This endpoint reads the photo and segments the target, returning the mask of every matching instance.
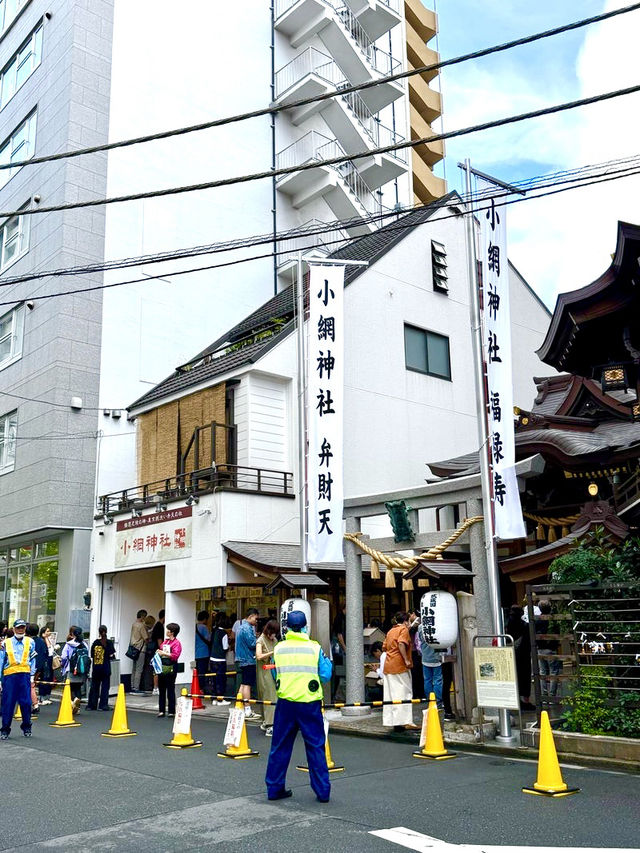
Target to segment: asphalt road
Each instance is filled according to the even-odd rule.
[[[295,794],[290,800],[268,803],[263,782],[270,741],[255,726],[249,729],[250,746],[260,751],[260,758],[236,761],[217,758],[225,727],[221,722],[195,718],[192,733],[205,744],[199,749],[177,751],[164,749],[162,743],[170,739],[170,722],[145,713],[129,712],[129,725],[139,731],[137,737],[115,740],[100,737],[100,732],[109,729],[110,713],[81,712],[81,728],[53,729],[46,724],[55,720],[57,705],[42,710],[31,740],[24,739],[16,726],[9,741],[0,743],[0,770],[3,782],[0,797],[0,850],[38,851],[48,849],[103,851],[268,851],[334,851],[394,853],[403,849],[390,841],[370,835],[370,831],[400,826],[457,844],[505,845],[505,852],[515,846],[634,848],[640,846],[640,776],[574,768],[564,769],[565,782],[582,787],[581,794],[561,799],[526,796],[519,789],[535,780],[534,763],[461,753],[451,761],[430,762],[413,759],[411,745],[336,735],[331,741],[334,760],[347,766],[345,773],[333,774],[331,803],[319,804],[308,785],[308,777],[291,767],[287,781]],[[294,760],[304,761],[302,742],[296,745]]]

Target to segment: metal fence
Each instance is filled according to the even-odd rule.
[[[543,585],[527,586],[527,605],[531,646],[534,693],[538,717],[543,709],[558,718],[575,687],[589,675],[598,675],[589,682],[589,689],[604,692],[607,704],[614,705],[622,694],[640,693],[640,584],[607,583],[594,585],[586,583],[574,585]],[[548,600],[551,606],[551,614],[534,615],[534,601],[537,597],[538,601]]]

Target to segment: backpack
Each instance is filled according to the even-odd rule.
[[[69,671],[73,676],[84,676],[88,675],[90,666],[90,660],[87,646],[82,642],[73,652],[70,658]]]

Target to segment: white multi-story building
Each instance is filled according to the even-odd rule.
[[[90,535],[96,495],[136,482],[134,431],[124,412],[125,406],[287,283],[287,252],[320,239],[285,243],[277,233],[317,220],[358,219],[328,236],[334,240],[374,229],[373,217],[393,205],[432,200],[446,191],[429,167],[443,156],[440,142],[416,153],[368,154],[339,166],[322,167],[322,157],[360,154],[413,133],[425,137],[439,114],[439,95],[424,78],[410,83],[389,83],[315,105],[160,141],[1,171],[0,210],[18,212],[0,223],[0,283],[7,284],[0,309],[0,619],[21,616],[37,623],[79,621],[90,556]],[[193,0],[177,15],[168,0],[0,0],[0,163],[5,164],[211,120],[326,91],[331,86],[379,80],[387,73],[436,58],[425,44],[435,33],[435,16],[417,0],[286,0],[247,0],[239,5]],[[228,178],[316,161],[318,169],[223,188],[84,209],[38,214],[39,208]],[[152,255],[249,236],[267,235],[267,245],[234,253],[233,258],[284,252],[235,266],[184,273],[186,269],[228,261],[228,254],[152,263]],[[104,262],[151,255],[129,268],[101,272]],[[89,268],[80,275],[23,278],[73,268]]]

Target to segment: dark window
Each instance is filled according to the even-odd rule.
[[[450,380],[451,376],[449,338],[436,333],[411,326],[405,324],[405,357],[407,369]]]
[[[447,259],[445,246],[437,241],[431,240],[431,247],[432,269],[433,286],[434,290],[443,293],[448,293]]]

